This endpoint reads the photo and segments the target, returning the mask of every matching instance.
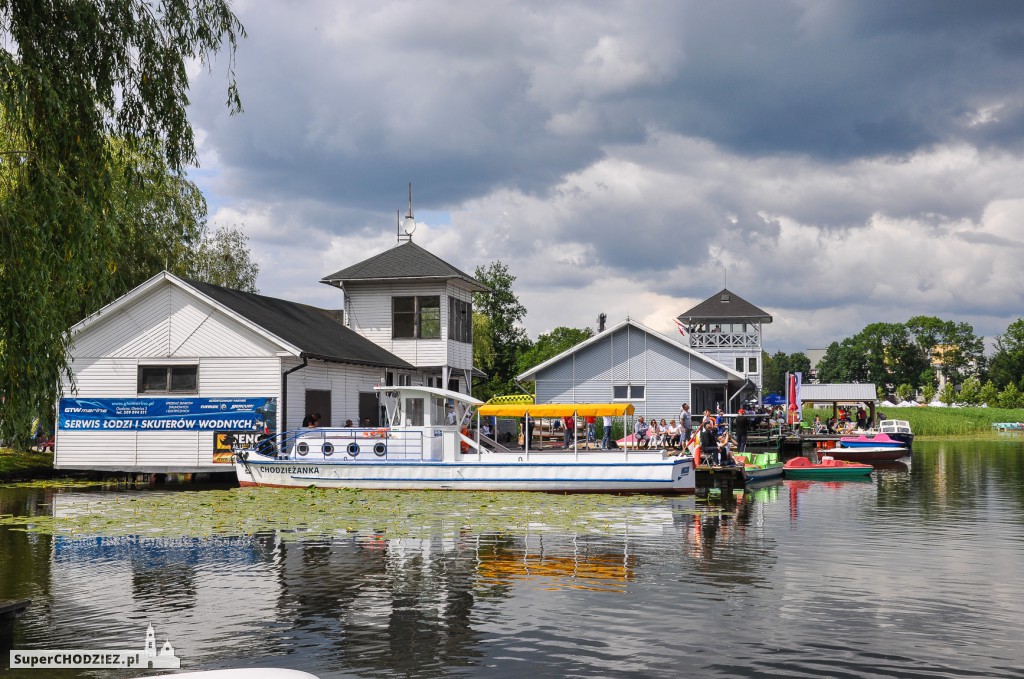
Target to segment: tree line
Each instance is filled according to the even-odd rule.
[[[869,382],[877,385],[880,398],[913,399],[918,393],[928,403],[936,398],[945,403],[983,404],[1011,408],[1024,407],[1024,317],[1011,322],[1005,332],[994,337],[995,352],[986,356],[984,338],[977,335],[970,323],[945,320],[932,316],[914,316],[904,323],[872,323],[855,335],[830,344],[816,371],[818,381],[824,383]],[[764,392],[783,391],[785,371],[800,371],[808,375],[811,361],[802,353],[787,354],[781,351],[769,356],[766,351],[763,355]]]

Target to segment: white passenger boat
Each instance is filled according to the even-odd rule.
[[[599,404],[487,405],[464,394],[432,387],[378,387],[388,426],[376,428],[316,428],[291,432],[235,454],[235,470],[241,486],[255,486],[425,490],[440,489],[503,491],[647,492],[662,493],[694,492],[694,468],[692,455],[673,456],[662,450],[593,450],[574,447],[567,449],[532,449],[529,437],[516,449],[482,437],[478,425],[470,436],[470,426],[482,416],[536,418],[542,411],[543,417],[616,415],[624,418],[634,412],[631,404]]]

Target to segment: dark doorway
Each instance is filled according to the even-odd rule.
[[[726,407],[724,398],[725,394],[725,390],[723,386],[717,385],[698,385],[694,384],[691,389],[692,398],[691,409],[691,413],[699,420],[705,409],[714,414],[718,405],[722,405],[723,411]]]
[[[319,413],[321,417],[319,425],[323,427],[331,426],[331,391],[323,390],[306,390],[305,395],[305,411],[304,416],[310,414]]]
[[[378,394],[375,392],[359,392],[359,422],[360,426],[366,425],[368,420],[369,426],[377,427],[381,425],[381,421]]]

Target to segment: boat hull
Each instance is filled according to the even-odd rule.
[[[815,479],[832,480],[837,480],[847,478],[862,478],[870,475],[872,469],[869,465],[865,468],[861,467],[827,467],[819,468],[815,467],[791,468],[785,468],[785,478],[790,479],[800,479],[811,480]]]
[[[857,462],[892,462],[906,457],[912,453],[907,447],[882,446],[874,447],[865,446],[847,447],[845,445],[827,450],[827,454],[838,460]]]
[[[390,460],[362,460],[312,461],[278,460],[252,455],[246,460],[235,459],[235,469],[240,486],[301,487],[395,490],[541,491],[546,492],[612,492],[693,493],[695,476],[692,457],[662,457],[659,453],[627,455],[628,459],[602,459],[598,457],[577,461],[563,459],[571,454],[562,453],[562,462],[550,454],[544,459],[527,459],[523,456],[505,456],[510,459],[496,459],[448,462],[427,460],[404,461]]]

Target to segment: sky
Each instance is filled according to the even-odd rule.
[[[341,293],[318,279],[395,246],[397,215],[408,210],[408,183],[412,183],[416,243],[467,273],[500,259],[516,277],[513,289],[528,311],[523,326],[532,339],[559,326],[594,328],[602,311],[613,325],[628,317],[669,335],[676,332],[673,318],[725,287],[773,315],[762,342],[770,353],[823,348],[877,321],[901,322],[920,314],[968,323],[991,340],[1024,312],[1024,2],[934,0],[642,1],[513,0],[476,2],[433,0],[314,1],[236,0],[232,6],[248,32],[236,54],[235,72],[245,112],[229,116],[226,102],[227,58],[223,52],[192,75],[190,117],[197,135],[201,166],[189,173],[208,198],[211,225],[239,228],[248,236],[262,294],[336,309],[342,306]]]

